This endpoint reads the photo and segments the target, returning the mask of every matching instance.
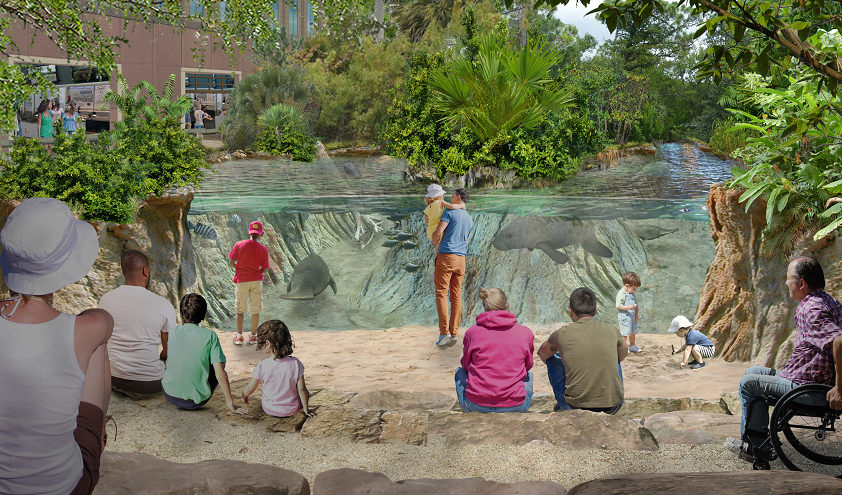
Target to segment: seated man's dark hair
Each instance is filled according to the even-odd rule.
[[[578,316],[594,316],[596,311],[596,295],[590,288],[580,287],[573,291],[570,296],[569,303],[570,309]]]
[[[825,288],[825,279],[822,267],[815,258],[804,256],[799,256],[792,259],[791,261],[795,262],[794,273],[796,279],[803,279],[809,288],[813,290]]]
[[[256,332],[257,338],[257,350],[263,350],[267,344],[270,344],[276,359],[282,359],[292,354],[295,346],[290,333],[286,325],[281,320],[270,320],[263,323],[258,327]]]
[[[121,258],[121,268],[124,275],[137,273],[141,271],[144,267],[149,266],[148,258],[140,251],[130,249],[124,252]]]
[[[201,296],[194,293],[184,295],[180,302],[179,308],[182,319],[184,323],[189,323],[198,324],[205,318],[207,310],[207,304],[205,299]]]
[[[462,201],[465,202],[469,200],[470,195],[467,190],[460,188],[454,191],[455,193],[459,195]]]

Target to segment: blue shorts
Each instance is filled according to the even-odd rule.
[[[638,325],[633,316],[629,316],[620,311],[618,318],[618,325],[620,329],[621,335],[626,337],[638,333]]]

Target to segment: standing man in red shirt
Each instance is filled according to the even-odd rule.
[[[229,254],[229,265],[235,269],[234,283],[235,287],[235,306],[237,334],[234,338],[234,344],[241,345],[245,342],[242,334],[243,328],[244,313],[249,309],[252,317],[251,322],[251,333],[249,337],[249,344],[257,343],[256,330],[259,324],[259,315],[262,309],[262,289],[263,277],[269,268],[268,249],[259,243],[258,239],[263,235],[263,227],[260,222],[256,221],[249,224],[250,239],[237,242]]]

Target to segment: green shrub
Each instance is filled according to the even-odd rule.
[[[81,131],[70,137],[59,127],[53,149],[56,155],[52,157],[36,139],[16,138],[0,175],[0,191],[5,198],[21,200],[30,197],[52,197],[66,202],[73,209],[81,212],[82,219],[127,223],[131,222],[139,198],[146,197],[144,179],[150,168],[149,164],[119,159],[116,153],[108,147],[108,134],[102,135],[100,141],[93,145],[85,142],[85,135]]]
[[[272,155],[291,154],[294,160],[311,163],[316,152],[315,139],[307,132],[305,119],[302,113],[295,108],[283,104],[279,104],[271,107],[258,117],[259,134],[253,145],[255,150],[268,152]]]
[[[725,119],[718,120],[714,123],[712,132],[709,143],[710,147],[717,153],[727,155],[733,154],[736,150],[746,147],[750,138],[759,137],[760,133],[755,130],[747,128],[732,128],[741,121],[732,116]]]
[[[280,67],[268,65],[245,77],[230,93],[230,109],[223,118],[219,131],[227,149],[231,151],[238,149],[244,150],[250,148],[257,136],[257,118],[270,107],[282,103],[303,110],[309,121],[312,114],[304,109],[311,109],[314,101],[315,87],[306,79],[304,70],[299,66]]]

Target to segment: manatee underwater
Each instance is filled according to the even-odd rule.
[[[343,167],[345,172],[349,175],[355,178],[360,178],[361,176],[360,172],[356,169],[354,163],[349,161],[345,162]]]
[[[317,255],[310,255],[299,262],[295,267],[290,281],[287,286],[287,293],[280,296],[281,299],[294,300],[303,300],[312,299],[323,291],[329,286],[333,289],[335,295],[337,292],[337,287],[335,282],[331,276],[327,265],[322,258]]]
[[[677,232],[679,228],[671,229],[664,229],[654,225],[649,225],[644,224],[632,226],[633,232],[642,240],[651,240],[673,232]]]
[[[591,227],[582,221],[565,219],[556,217],[523,217],[515,220],[500,231],[494,238],[492,242],[493,247],[501,251],[516,249],[538,249],[544,252],[554,261],[559,264],[565,264],[569,259],[568,255],[556,250],[572,245],[581,243],[584,250],[594,255],[609,258],[613,256],[613,252],[609,248],[598,241]]]

